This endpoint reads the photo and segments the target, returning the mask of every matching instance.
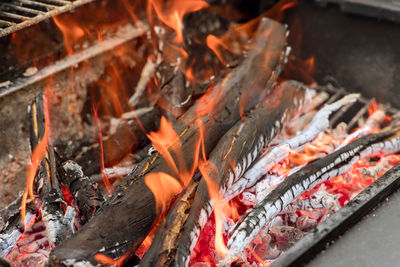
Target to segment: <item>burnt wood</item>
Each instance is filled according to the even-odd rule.
[[[180,166],[176,159],[179,170],[191,170],[195,162],[193,153],[200,137],[199,122],[203,125],[205,139],[204,142],[205,154],[208,155],[218,141],[240,118],[240,108],[245,114],[269,93],[280,72],[286,53],[285,41],[287,36],[285,26],[265,18],[260,21],[259,27],[247,56],[240,65],[231,72],[225,79],[210,90],[185,113],[180,120],[173,125],[180,138],[185,166]],[[64,260],[70,259],[90,261],[95,264],[94,255],[99,252],[112,257],[117,257],[129,250],[135,250],[140,244],[150,229],[160,212],[156,207],[155,199],[150,189],[146,185],[144,179],[145,175],[151,172],[164,172],[178,179],[179,176],[158,153],[142,168],[128,176],[125,183],[116,190],[111,198],[95,217],[84,226],[79,232],[56,248],[50,256],[50,264],[54,266],[62,264]]]
[[[225,192],[236,182],[257,158],[262,151],[269,143],[280,131],[284,123],[293,116],[303,102],[305,94],[305,91],[292,85],[289,81],[275,87],[274,91],[263,100],[249,115],[238,122],[222,137],[210,155],[210,160],[200,167],[204,176],[206,175],[200,182],[193,205],[177,246],[177,254],[173,265],[178,266],[187,266],[189,262],[190,254],[196,243],[201,230],[213,210],[211,199],[216,196],[210,196],[209,191],[210,183],[214,183],[216,188],[223,198]]]
[[[82,224],[86,223],[95,213],[100,207],[100,206],[105,200],[103,196],[98,188],[97,184],[90,178],[84,175],[82,169],[76,162],[72,161],[65,161],[61,166],[60,175],[61,173],[61,180],[64,184],[69,190],[73,196],[79,210],[79,217]]]
[[[142,266],[168,266],[174,258],[176,253],[176,246],[182,233],[182,228],[188,217],[191,206],[193,202],[200,179],[200,174],[198,171],[192,181],[178,197],[169,211],[163,223],[160,225],[149,249],[144,256],[140,264]]]

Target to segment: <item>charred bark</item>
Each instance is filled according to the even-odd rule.
[[[187,221],[184,226],[181,238],[177,244],[177,251],[175,260],[173,265],[178,266],[187,266],[189,262],[190,254],[196,243],[201,230],[213,210],[213,202],[210,200],[216,196],[210,196],[209,191],[210,183],[214,183],[217,191],[222,197],[231,187],[253,163],[261,152],[280,131],[287,119],[292,117],[304,101],[305,91],[293,86],[289,83],[284,83],[278,87],[247,116],[233,126],[221,139],[213,151],[211,152],[209,161],[200,167],[203,174],[203,178],[196,192],[196,196]]]
[[[104,202],[104,198],[98,188],[97,184],[93,180],[86,176],[84,174],[81,167],[77,163],[73,161],[67,161],[62,164],[61,179],[64,184],[69,190],[73,196],[79,210],[79,217],[82,224],[86,223],[95,213],[99,209],[101,204]]]
[[[47,133],[47,143],[46,152],[43,159],[38,168],[35,178],[35,185],[43,185],[41,188],[37,187],[42,206],[42,218],[46,225],[46,234],[50,245],[56,245],[71,235],[73,231],[72,227],[74,214],[74,211],[72,207],[67,208],[67,212],[65,216],[61,205],[64,201],[61,189],[61,185],[58,180],[58,176],[54,151],[51,141],[50,133]],[[45,132],[50,130],[46,128],[46,122],[49,118],[44,115],[47,111],[44,102],[44,97],[42,93],[34,99],[35,100],[30,107],[31,125],[31,144],[32,152],[42,141],[46,142]]]
[[[193,153],[200,140],[200,123],[202,124],[205,138],[204,142],[205,154],[208,155],[218,141],[240,118],[240,107],[245,114],[254,107],[271,89],[279,73],[286,54],[285,44],[286,32],[284,26],[269,19],[262,19],[246,59],[221,82],[208,92],[175,123],[174,128],[179,136],[184,162],[180,166],[175,157],[175,161],[179,170],[191,170],[195,164]],[[118,257],[130,249],[135,250],[145,237],[160,212],[156,207],[154,196],[145,183],[145,175],[151,172],[164,172],[178,179],[179,175],[171,168],[163,157],[157,154],[143,168],[127,177],[124,185],[118,188],[102,210],[75,235],[54,250],[50,260],[53,265],[62,264],[68,259],[83,260],[95,262],[94,257],[95,253],[102,253],[112,257]]]
[[[142,266],[168,266],[174,258],[176,253],[176,245],[182,233],[182,228],[189,215],[189,211],[193,201],[200,179],[200,175],[198,172],[197,175],[182,193],[178,197],[169,211],[164,222],[160,225],[149,249],[144,256],[140,264]]]
[[[127,119],[121,118],[117,127],[116,130],[103,140],[104,158],[104,163],[105,167],[112,166],[117,163],[130,152],[138,150],[146,146],[149,142],[146,136],[146,131],[150,131],[156,129],[158,126],[158,119],[161,115],[161,109],[155,106],[154,108],[141,114],[132,114],[133,118]],[[85,170],[85,174],[89,176],[100,172],[100,162],[101,152],[100,145],[97,144],[88,150],[81,153],[74,160]]]

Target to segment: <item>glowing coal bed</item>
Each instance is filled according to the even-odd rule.
[[[345,173],[322,183],[303,194],[281,212],[266,226],[261,229],[259,233],[235,262],[242,266],[267,266],[315,227],[346,204],[350,200],[375,181],[388,170],[400,162],[400,154],[385,155],[378,153],[359,160]],[[345,144],[362,135],[379,132],[381,127],[388,124],[392,119],[382,110],[378,108],[375,102],[371,102],[368,118],[360,120],[360,127],[347,134],[345,123],[339,123],[336,128],[319,133],[315,139],[295,151],[287,148],[287,157],[278,163],[272,166],[259,182],[233,199],[223,208],[224,216],[222,231],[223,239],[226,245],[235,226],[243,215],[250,210],[290,174],[298,170],[309,162],[326,156]],[[216,226],[214,213],[212,214],[205,225],[195,247],[191,253],[189,266],[217,266],[224,259],[216,247]],[[317,110],[310,110],[291,122],[285,130],[270,147],[266,147],[266,152],[278,147],[282,140],[289,139],[299,133],[299,125],[307,125]],[[142,257],[151,243],[151,234],[137,251],[138,256]],[[324,93],[315,96],[313,101],[318,102]]]

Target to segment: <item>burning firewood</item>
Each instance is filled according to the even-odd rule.
[[[289,151],[295,150],[316,138],[317,135],[325,130],[329,127],[329,117],[331,113],[339,109],[344,105],[355,101],[358,96],[356,95],[349,95],[334,103],[325,106],[317,112],[308,126],[300,133],[294,137],[284,142],[270,151],[266,151],[244,174],[232,187],[226,194],[226,199],[231,199],[241,193],[244,189],[252,186],[273,166],[285,158],[289,153]]]
[[[344,173],[358,160],[372,154],[381,153],[387,154],[397,152],[400,148],[400,138],[398,134],[398,130],[391,130],[380,133],[367,135],[357,140],[327,156],[311,163],[305,167],[289,176],[249,212],[244,216],[242,221],[237,224],[228,243],[228,254],[223,263],[228,263],[242,251],[251,241],[256,235],[260,229],[280,212],[295,199],[303,193],[320,183]]]
[[[51,139],[48,132],[49,130],[47,125],[49,118],[48,109],[44,101],[47,101],[41,93],[35,100],[30,107],[31,122],[31,143],[32,151],[38,147],[40,142],[47,142],[46,152],[44,158],[38,168],[35,178],[38,186],[39,196],[41,200],[41,212],[42,219],[45,223],[46,227],[46,233],[50,246],[58,244],[63,240],[73,234],[73,222],[75,214],[73,207],[68,207],[65,215],[61,205],[64,201],[60,183],[59,184],[56,166],[56,161],[53,147],[51,143]]]
[[[223,195],[237,180],[246,170],[258,156],[263,149],[280,131],[287,119],[292,117],[304,101],[305,91],[293,86],[289,83],[285,83],[277,87],[272,94],[267,97],[250,115],[239,122],[227,132],[210,154],[210,159],[203,165],[199,167],[204,177],[199,185],[193,205],[188,219],[184,227],[181,239],[178,244],[177,253],[175,261],[175,265],[180,266],[187,266],[189,261],[190,253],[193,249],[202,228],[213,210],[213,202],[219,194]]]
[[[279,73],[286,54],[285,44],[286,30],[284,26],[269,19],[262,19],[254,38],[252,46],[243,62],[230,73],[227,77],[208,92],[177,121],[173,126],[179,137],[183,162],[177,163],[178,174],[170,165],[162,154],[157,154],[136,171],[127,177],[125,182],[116,190],[111,198],[97,214],[94,218],[84,225],[78,233],[58,246],[52,253],[50,260],[51,264],[65,263],[66,259],[73,259],[77,261],[88,261],[95,263],[94,257],[98,253],[102,253],[112,257],[118,257],[127,251],[136,249],[149,231],[153,223],[162,211],[157,207],[153,193],[146,184],[145,179],[161,173],[169,175],[184,185],[184,181],[180,180],[181,173],[196,169],[196,155],[192,155],[194,150],[199,152],[201,134],[208,137],[204,140],[204,154],[208,155],[218,141],[240,118],[240,111],[246,114],[270,91]],[[163,151],[178,157],[171,148]],[[165,204],[167,205],[171,198],[167,198]],[[249,69],[254,70],[249,74]]]
[[[285,121],[292,116],[303,102],[305,91],[292,86],[289,82],[283,85],[278,87],[246,117],[237,123],[223,136],[211,153],[209,161],[200,167],[204,178],[200,182],[189,216],[183,228],[180,240],[176,243],[177,247],[175,263],[179,266],[186,264],[201,229],[212,211],[212,205],[208,191],[209,182],[215,183],[215,186],[222,192],[229,188],[258,155],[264,147],[280,130]],[[159,256],[163,257],[163,250],[159,250],[145,256],[143,265],[147,264],[154,265]],[[170,264],[173,259],[173,255],[171,255],[167,262],[163,262],[163,265]],[[172,247],[173,252],[169,254],[175,253],[175,248]],[[213,169],[206,170],[207,166]],[[212,181],[207,181],[207,179],[212,179]]]
[[[105,201],[100,191],[97,187],[97,184],[88,177],[84,175],[81,167],[75,162],[71,161],[67,161],[62,164],[62,171],[61,173],[62,181],[64,184],[70,191],[74,198],[79,209],[79,217],[82,224],[86,223],[95,213],[99,209],[100,205]]]

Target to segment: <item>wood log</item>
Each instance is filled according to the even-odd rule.
[[[61,180],[64,184],[69,190],[73,196],[79,210],[79,217],[82,224],[86,223],[95,213],[99,209],[101,204],[104,202],[104,198],[99,189],[98,191],[97,184],[92,179],[84,175],[82,169],[76,162],[72,161],[65,161],[61,166]]]
[[[176,251],[176,245],[182,233],[182,228],[188,218],[190,209],[201,177],[199,171],[197,175],[178,197],[169,211],[163,223],[160,225],[149,249],[144,256],[140,264],[142,266],[166,266],[174,259]]]
[[[32,152],[38,146],[40,142],[47,142],[46,147],[46,152],[37,170],[34,182],[39,192],[39,197],[41,201],[41,212],[42,219],[45,223],[46,227],[46,234],[50,245],[56,245],[71,235],[73,231],[72,227],[74,214],[74,209],[70,206],[64,218],[64,211],[61,205],[64,201],[61,189],[61,185],[58,180],[58,176],[55,156],[50,134],[49,131],[46,136],[45,132],[51,129],[46,129],[47,122],[49,114],[44,102],[45,100],[43,94],[39,94],[31,105],[29,111],[30,111],[31,125],[31,133],[30,137]]]
[[[211,153],[208,162],[201,166],[203,178],[200,182],[193,205],[177,246],[177,250],[173,265],[176,266],[188,266],[191,251],[193,250],[200,232],[214,208],[213,204],[217,202],[218,198],[223,199],[226,191],[238,180],[257,158],[261,152],[280,131],[282,127],[288,119],[293,117],[296,112],[304,102],[305,91],[292,85],[289,81],[277,86],[273,92],[269,95],[247,116],[233,126],[221,139],[215,148]],[[209,192],[213,186],[217,192]],[[155,259],[157,254],[150,257]],[[158,264],[150,264],[154,266]]]
[[[184,160],[183,164],[179,164],[175,154],[171,151],[177,165],[178,170],[189,170],[195,167],[195,156],[193,152],[198,144],[201,136],[199,124],[203,126],[205,139],[203,152],[208,155],[218,141],[240,118],[241,110],[244,115],[269,93],[279,74],[286,55],[286,30],[284,26],[274,21],[267,19],[262,19],[248,54],[241,64],[230,73],[225,79],[210,90],[191,107],[174,125],[174,129],[178,134]],[[160,213],[156,207],[155,198],[145,182],[145,176],[152,172],[164,172],[179,180],[179,176],[161,155],[156,154],[143,168],[127,177],[125,183],[115,191],[112,197],[91,221],[86,224],[79,232],[59,246],[51,253],[50,264],[55,265],[65,264],[65,260],[72,259],[76,261],[88,261],[95,263],[94,254],[102,253],[114,258],[120,256],[129,250],[135,250],[140,244],[149,231],[153,223]]]

